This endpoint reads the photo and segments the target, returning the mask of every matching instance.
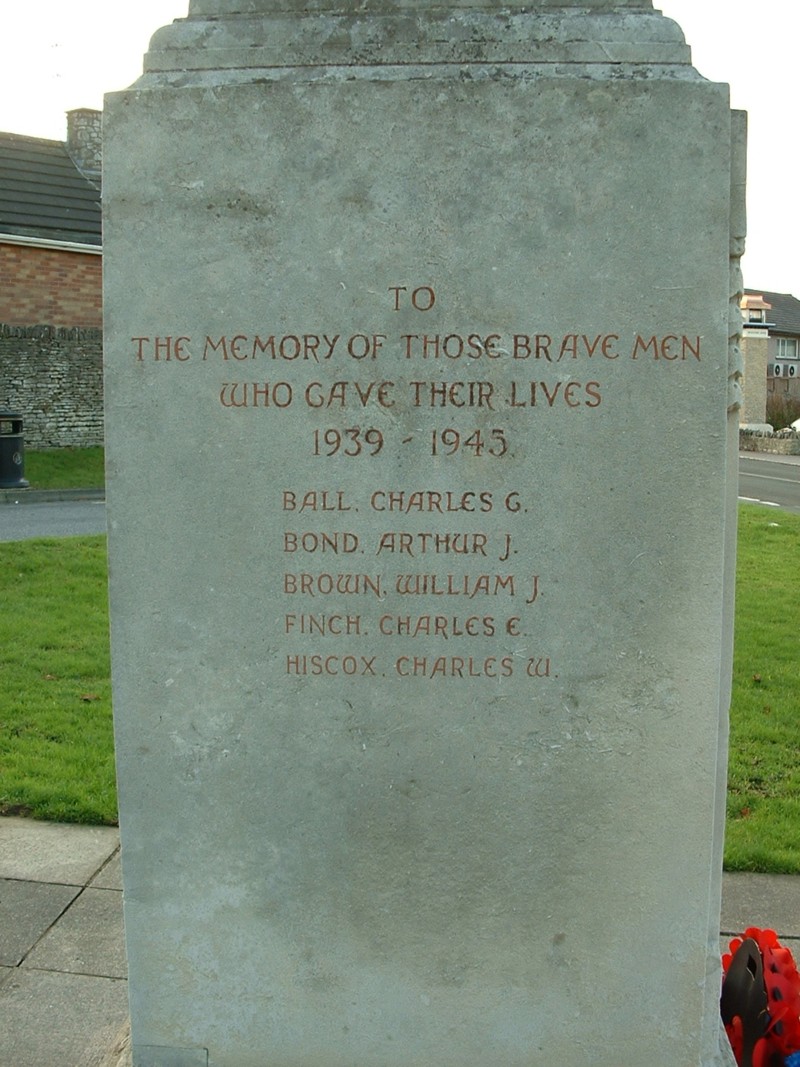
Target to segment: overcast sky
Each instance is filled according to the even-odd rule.
[[[797,172],[792,131],[797,113],[797,51],[800,44],[800,0],[656,0],[654,5],[680,24],[692,49],[694,65],[706,78],[730,83],[732,106],[749,112],[748,244],[744,264],[746,286],[800,295],[800,261],[798,254]],[[134,0],[124,4],[114,0],[2,0],[0,31],[5,46],[0,72],[0,130],[59,140],[65,138],[65,111],[79,107],[101,108],[103,93],[126,87],[138,77],[149,39],[154,30],[187,14],[189,0]]]

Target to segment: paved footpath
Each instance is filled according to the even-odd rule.
[[[121,879],[118,832],[113,828],[50,824],[14,817],[0,819],[0,1067],[130,1067],[130,1053],[127,1026],[127,974],[123,940]],[[728,874],[724,875],[721,945],[750,925],[774,928],[800,961],[800,877]]]
[[[121,878],[118,831],[112,827],[65,826],[18,818],[0,818],[0,1067],[117,1067],[111,1054],[127,1018],[127,971],[123,941]]]

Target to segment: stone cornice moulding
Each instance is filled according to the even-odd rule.
[[[421,0],[365,0],[349,3],[336,0],[191,0],[188,15],[154,33],[144,64],[144,74],[134,87],[213,85],[282,78],[291,70],[294,77],[410,77],[409,67],[419,67],[419,77],[434,73],[430,68],[525,68],[558,75],[608,76],[629,70],[632,76],[697,78],[681,27],[653,8],[651,0],[585,0],[581,3],[523,2],[512,0],[501,5],[470,0],[432,5]]]
[[[437,3],[428,0],[345,0],[189,0],[189,15],[209,15],[213,16],[246,15],[277,12],[299,14],[322,11],[354,14],[414,10],[456,10],[479,9],[503,13],[514,8],[530,12],[549,9],[576,10],[599,9],[607,11],[622,10],[653,10],[652,0],[501,0],[443,0]]]

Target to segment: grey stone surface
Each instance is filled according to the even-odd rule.
[[[70,885],[83,885],[100,870],[118,845],[118,831],[111,827],[74,826],[66,836],[59,825],[14,817],[0,818],[0,877],[34,881],[39,880]]]
[[[91,887],[98,889],[111,889],[122,890],[122,879],[121,858],[118,851],[91,881]]]
[[[132,1067],[132,1057],[130,1043],[130,1025],[127,1019],[122,1027],[116,1030],[109,1026],[93,1039],[75,1062],[74,1067]]]
[[[212,84],[223,69],[229,81],[241,82],[274,77],[280,68],[302,68],[303,78],[335,74],[352,79],[355,67],[381,66],[383,76],[408,78],[408,70],[392,71],[394,67],[452,63],[553,64],[552,74],[576,74],[576,69],[560,70],[558,64],[583,64],[582,75],[606,76],[620,63],[667,67],[671,76],[683,74],[691,56],[678,26],[647,5],[648,10],[629,11],[600,2],[589,12],[584,4],[539,5],[536,29],[531,33],[530,5],[450,4],[439,5],[417,4],[399,8],[377,2],[366,18],[362,7],[337,2],[310,10],[304,5],[300,18],[286,18],[284,6],[263,5],[247,17],[218,18],[216,13],[193,8],[189,18],[175,22],[155,35],[145,61],[144,88],[156,84]]]
[[[0,965],[16,966],[24,959],[76,896],[79,891],[77,887],[0,879]]]
[[[158,1046],[133,1046],[133,1067],[208,1067],[209,1058],[207,1049],[183,1049]]]
[[[719,1047],[717,954],[735,507],[736,410],[729,411],[729,312],[741,235],[730,209],[739,150],[724,87],[702,81],[689,65],[681,35],[648,4],[591,5],[612,36],[604,57],[586,17],[544,5],[500,19],[497,9],[348,15],[322,4],[272,35],[269,8],[192,5],[192,18],[157,35],[138,87],[109,98],[105,124],[106,399],[113,661],[134,1049],[207,1049],[214,1067],[520,1066],[532,1063],[729,1064]],[[667,945],[656,969],[643,944]]]
[[[757,874],[729,872],[724,877],[724,886],[721,930],[727,934],[739,934],[748,926],[773,929],[783,938],[800,939],[800,886],[796,877],[787,875],[774,875],[769,877],[766,890],[764,877]]]
[[[128,1019],[115,1037],[110,1047],[106,1049],[102,1056],[97,1057],[95,1061],[87,1060],[87,1067],[126,1067],[132,1067],[132,1053],[130,1041],[130,1023]]]
[[[125,956],[121,892],[113,890],[86,888],[59,923],[44,937],[28,956],[26,966],[42,970],[51,970],[114,978],[127,978],[127,968]]]
[[[86,1060],[82,1058],[88,1045],[107,1046],[123,1024],[127,1013],[126,982],[113,979],[18,969],[2,985],[2,1025],[0,1029],[0,1064],[17,1067],[84,1067]]]

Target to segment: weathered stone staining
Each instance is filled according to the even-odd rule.
[[[113,675],[135,1067],[505,1067],[591,1063],[601,1067],[722,1067],[731,1061],[719,1038],[717,949],[735,520],[736,372],[728,315],[742,243],[742,123],[730,113],[727,92],[695,72],[681,30],[645,0],[489,3],[484,0],[191,0],[187,16],[155,34],[137,85],[108,99],[105,121],[106,425]]]

